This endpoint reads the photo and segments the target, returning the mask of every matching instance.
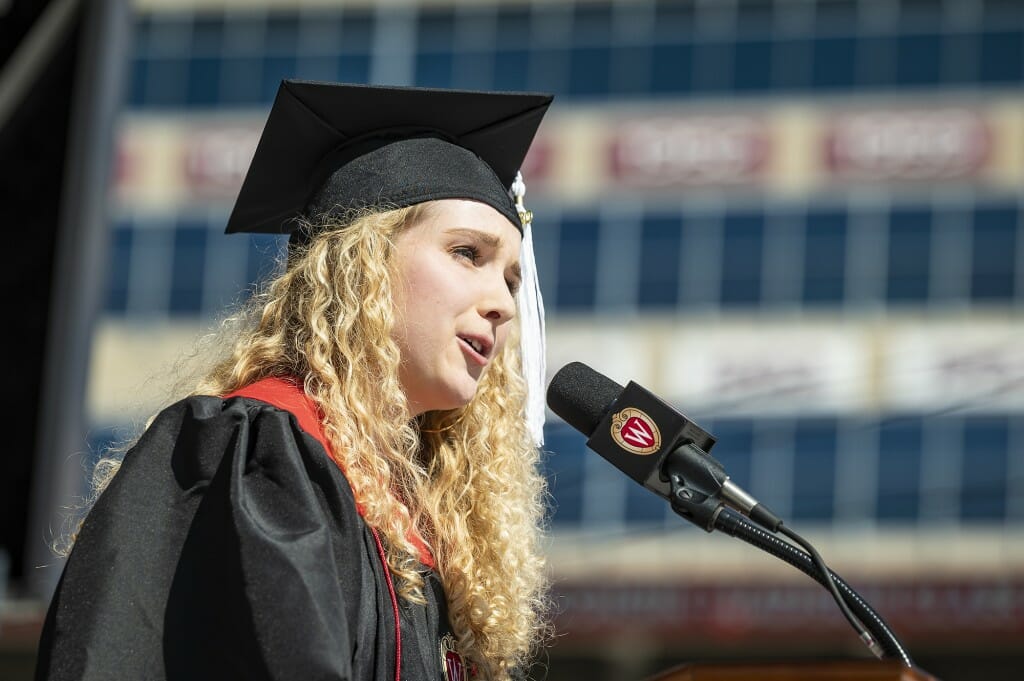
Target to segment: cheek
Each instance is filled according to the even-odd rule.
[[[414,308],[418,305],[433,304],[450,298],[458,289],[454,284],[454,275],[449,264],[439,257],[434,258],[424,258],[407,267],[403,277],[403,292],[409,305]]]
[[[425,320],[429,319],[436,312],[440,301],[444,299],[444,293],[439,287],[435,269],[426,263],[413,261],[399,270],[399,280],[394,297],[394,308],[396,316],[396,328],[405,330],[409,334],[415,334],[419,332]]]
[[[496,354],[502,351],[507,343],[510,333],[510,324],[506,323],[498,327],[496,331],[496,338],[495,336],[496,343],[495,354]]]

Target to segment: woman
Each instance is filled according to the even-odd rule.
[[[530,218],[508,189],[551,97],[284,82],[228,225],[228,231],[292,231],[287,267],[249,307],[241,333],[192,396],[164,410],[100,486],[106,487],[81,528],[45,623],[37,679],[502,679],[522,671],[542,632],[543,568],[538,543],[543,487],[528,421],[515,296],[530,262],[519,250]]]

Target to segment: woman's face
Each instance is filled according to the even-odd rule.
[[[396,323],[393,336],[401,351],[400,379],[412,414],[463,407],[474,397],[480,377],[504,346],[515,311],[514,293],[520,281],[519,258],[521,235],[508,219],[486,204],[473,201],[452,199],[433,202],[423,217],[396,236],[395,260],[397,276],[395,291]]]

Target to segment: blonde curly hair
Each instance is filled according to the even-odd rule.
[[[365,521],[384,536],[389,566],[403,599],[423,602],[418,550],[408,538],[418,532],[431,548],[448,600],[450,621],[462,652],[484,678],[506,679],[512,670],[526,667],[545,632],[545,570],[540,545],[545,486],[538,469],[538,455],[523,418],[526,388],[521,373],[516,330],[480,380],[475,398],[460,410],[426,413],[412,420],[398,376],[400,353],[391,333],[396,321],[392,302],[394,237],[428,215],[430,203],[406,208],[365,213],[343,222],[306,222],[302,228],[312,235],[307,243],[290,251],[286,269],[230,320],[238,331],[230,350],[197,385],[194,394],[224,395],[269,376],[296,377],[324,415],[323,428],[334,458],[343,471],[363,509]],[[117,468],[109,464],[102,476],[109,480]]]

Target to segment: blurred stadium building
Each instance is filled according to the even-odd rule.
[[[945,679],[1018,678],[1024,629],[1024,255],[1024,5],[1015,0],[448,1],[137,0],[127,106],[119,126],[106,303],[96,328],[87,402],[92,453],[173,397],[166,381],[195,339],[274,266],[282,244],[274,238],[222,236],[223,226],[281,78],[554,92],[557,100],[525,168],[549,321],[550,367],[581,359],[621,383],[632,379],[668,399],[718,437],[714,452],[737,481],[813,540],[831,565],[886,615],[923,667]],[[548,678],[634,679],[684,659],[864,655],[829,597],[807,578],[746,545],[687,526],[663,503],[586,450],[583,437],[552,417],[545,447],[554,511],[550,543],[559,635],[547,655]]]

